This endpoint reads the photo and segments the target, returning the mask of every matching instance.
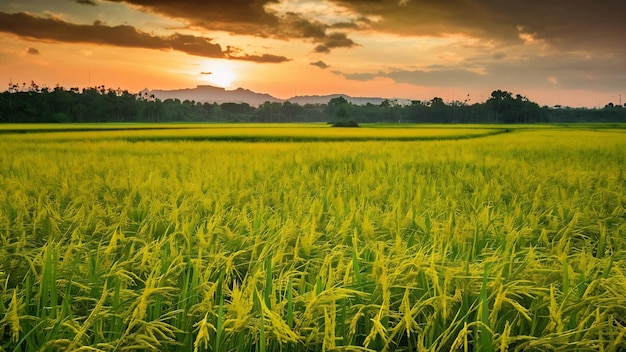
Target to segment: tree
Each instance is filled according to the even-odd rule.
[[[431,108],[439,109],[444,108],[446,105],[441,97],[435,97],[431,100],[430,105]]]
[[[547,116],[536,103],[530,101],[527,97],[517,94],[514,98],[512,93],[506,91],[496,90],[491,93],[491,97],[487,100],[486,104],[491,111],[495,116],[496,122],[513,123],[547,122]]]
[[[266,101],[266,102],[257,109],[256,108],[255,114],[259,120],[259,121],[264,122],[282,122],[283,120],[282,116],[283,104],[276,102],[272,102]]]
[[[326,112],[331,116],[333,120],[338,121],[347,120],[350,115],[350,109],[351,105],[343,96],[339,96],[330,100],[327,105]]]
[[[328,103],[328,106],[331,107],[337,107],[346,104],[348,104],[348,102],[343,96],[339,96],[339,97],[332,98]]]
[[[283,116],[285,116],[285,122],[291,122],[296,120],[298,115],[300,115],[302,110],[302,107],[298,104],[291,103],[290,101],[285,101],[282,105],[282,107],[281,111]]]

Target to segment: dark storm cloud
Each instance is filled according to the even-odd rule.
[[[310,65],[320,67],[318,68],[325,69],[329,67],[325,62],[324,62],[320,60],[320,61],[310,63]]]
[[[56,18],[44,18],[36,17],[26,13],[9,14],[0,12],[0,32],[12,33],[22,37],[47,41],[78,43],[90,43],[116,46],[164,50],[176,50],[192,55],[214,58],[222,58],[263,62],[277,62],[288,61],[286,57],[271,55],[230,55],[231,50],[224,51],[219,44],[213,43],[212,39],[177,33],[167,36],[157,36],[146,33],[128,25],[108,26],[98,22],[93,25],[82,25],[69,23]]]
[[[35,55],[39,55],[40,53],[36,48],[32,48],[32,47],[27,49],[27,54]]]

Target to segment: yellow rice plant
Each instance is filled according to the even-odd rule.
[[[193,351],[430,351],[621,350],[626,348],[626,300],[626,247],[621,239],[626,231],[626,176],[623,171],[626,137],[622,130],[591,131],[581,128],[518,128],[502,134],[488,135],[494,129],[473,127],[384,129],[374,128],[341,132],[323,126],[194,126],[190,129],[71,132],[7,135],[0,142],[0,348],[4,350]]]

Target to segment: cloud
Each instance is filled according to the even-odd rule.
[[[272,9],[272,5],[280,4],[280,0],[231,0],[227,2],[218,1],[192,0],[173,1],[169,0],[108,0],[114,2],[120,2],[139,7],[143,11],[157,14],[186,21],[193,27],[211,31],[224,31],[232,34],[247,35],[285,40],[300,39],[309,40],[318,45],[314,50],[319,53],[329,53],[332,49],[342,47],[348,48],[357,45],[343,33],[328,33],[329,29],[351,29],[358,28],[360,23],[365,23],[364,19],[357,19],[358,23],[350,21],[332,24],[325,23],[313,18],[308,18],[306,13],[299,13],[288,11],[283,13]]]
[[[306,19],[300,15],[293,13],[287,13],[281,18],[279,18],[279,22],[275,30],[271,31],[272,35],[273,36],[284,39],[293,38],[312,38],[315,40],[323,40],[326,36],[326,30],[328,26],[318,21]]]
[[[326,63],[320,60],[320,61],[310,63],[310,65],[316,66],[322,69],[325,69],[329,67]]]
[[[489,76],[511,83],[515,82],[519,85],[531,87],[545,87],[545,82],[550,82],[550,86],[566,89],[590,89],[600,91],[618,91],[624,88],[626,67],[624,60],[615,60],[612,54],[589,57],[585,55],[553,55],[549,56],[536,54],[526,56],[522,62],[509,62],[505,61],[493,62],[489,67]]]
[[[194,27],[237,34],[284,39],[309,39],[317,45],[314,51],[327,54],[333,48],[355,46],[348,37],[352,31],[367,31],[368,35],[376,32],[412,37],[457,35],[491,41],[501,46],[524,44],[525,38],[540,41],[560,50],[615,51],[626,53],[622,38],[626,32],[626,22],[622,19],[626,10],[626,2],[622,0],[605,0],[593,2],[586,0],[518,1],[486,0],[479,1],[461,0],[441,1],[419,0],[327,0],[322,4],[330,9],[341,9],[342,20],[328,21],[320,20],[319,11],[312,13],[307,12],[309,2],[295,1],[288,6],[280,0],[240,0],[218,1],[194,0],[108,0],[138,7],[143,11],[183,20]],[[335,33],[328,32],[334,29],[345,30],[343,45],[337,45]]]
[[[276,3],[276,0],[236,0],[222,1],[188,0],[173,1],[169,0],[108,0],[112,2],[125,3],[133,6],[137,6],[144,11],[161,15],[172,18],[184,19],[193,26],[213,30],[220,30],[232,33],[265,36],[271,36],[272,32],[279,22],[279,18],[265,10],[266,4]]]
[[[27,54],[34,55],[39,55],[40,53],[36,48],[32,48],[32,47],[27,49]]]
[[[355,72],[351,73],[338,70],[332,72],[353,81],[369,81],[381,78],[390,79],[397,83],[404,83],[419,86],[462,88],[499,89],[509,87],[514,87],[526,89],[542,89],[547,87],[546,82],[551,87],[574,90],[583,88],[599,91],[618,91],[623,88],[626,81],[625,68],[624,63],[614,59],[609,55],[602,57],[587,58],[583,56],[563,55],[546,56],[538,54],[524,56],[522,59],[504,58],[486,62],[482,62],[483,58],[471,58],[456,65],[434,65],[421,69],[413,69],[391,68],[369,72]],[[483,67],[483,72],[476,72],[475,67]],[[490,59],[490,54],[484,56]]]
[[[624,50],[623,35],[626,31],[626,23],[623,19],[623,15],[626,11],[626,2],[619,0],[607,0],[596,2],[585,0],[517,1],[486,0],[480,1],[467,1],[463,0],[445,1],[417,0],[406,1],[336,0],[328,0],[338,5],[343,6],[367,18],[378,18],[370,24],[371,30],[405,36],[443,36],[454,34],[496,41],[501,44],[522,44],[525,37],[543,41],[549,45],[562,50]]]
[[[368,72],[360,73],[346,73],[336,70],[331,72],[335,73],[334,74],[342,76],[346,78],[346,79],[365,82],[368,81],[373,80],[380,77],[386,77],[386,74],[383,72],[374,72],[366,73]]]
[[[623,89],[626,81],[626,45],[624,45],[626,2],[622,0],[555,0],[547,1],[457,0],[444,1],[422,0],[234,0],[224,1],[186,0],[71,0],[62,2],[64,6],[51,7],[44,11],[33,6],[6,7],[35,11],[40,16],[54,12],[56,17],[43,18],[30,14],[0,14],[0,31],[42,41],[91,43],[162,50],[174,50],[200,56],[273,63],[289,61],[281,52],[258,53],[241,43],[241,48],[226,45],[211,38],[212,34],[198,35],[220,31],[234,35],[252,36],[255,49],[265,44],[264,38],[278,39],[312,46],[308,56],[315,58],[302,61],[323,69],[329,67],[315,54],[330,54],[336,49],[362,47],[349,53],[360,57],[337,57],[333,62],[333,72],[349,79],[365,81],[381,78],[422,86],[474,86],[500,88],[507,86],[613,90]],[[69,19],[77,18],[95,20],[95,9],[104,9],[108,6],[124,11],[126,5],[134,10],[122,22],[110,17],[111,25],[101,21],[88,25],[71,23]],[[157,26],[168,34],[151,34],[149,29]],[[174,33],[173,24],[164,29],[163,23],[176,23],[179,33]],[[148,18],[150,22],[134,23],[139,18]],[[147,13],[152,16],[139,16],[136,11]],[[251,38],[235,38],[242,42]],[[81,17],[71,11],[86,15]]]
[[[329,53],[332,49],[341,47],[348,48],[358,45],[355,42],[348,38],[346,34],[342,33],[333,33],[327,37],[323,43],[315,47],[315,52],[320,53]]]
[[[90,43],[123,47],[143,48],[161,50],[174,50],[197,56],[274,63],[288,61],[287,57],[266,54],[262,55],[231,55],[232,49],[224,51],[221,46],[208,38],[177,33],[167,36],[158,36],[143,32],[131,26],[126,25],[114,26],[107,26],[99,22],[89,25],[74,24],[54,18],[44,18],[36,17],[26,13],[9,14],[0,12],[0,32],[12,33],[22,37],[47,41],[75,43]]]
[[[423,86],[452,87],[474,86],[488,83],[488,77],[477,73],[461,69],[446,68],[434,69],[429,71],[423,70],[396,70],[372,72],[354,73],[344,73],[337,71],[333,73],[341,75],[350,80],[363,81],[368,81],[380,78],[389,78],[398,83],[406,83],[414,85]]]
[[[352,80],[366,81],[378,78],[388,78],[400,83],[436,87],[471,87],[492,88],[513,87],[563,89],[594,89],[600,91],[618,91],[624,88],[626,80],[626,47],[623,43],[626,26],[623,16],[626,11],[626,2],[619,0],[592,2],[583,0],[517,1],[486,0],[480,1],[457,0],[445,1],[417,0],[404,1],[391,0],[327,0],[339,6],[343,6],[362,18],[370,19],[367,25],[351,29],[371,39],[380,34],[388,35],[396,41],[406,43],[406,49],[399,56],[406,58],[415,57],[413,67],[406,67],[407,60],[394,60],[393,55],[388,62],[377,62],[379,66],[394,65],[399,67],[350,72],[348,67],[338,67],[335,73]],[[429,66],[435,57],[442,61],[442,67]],[[379,48],[394,55],[391,45]],[[366,46],[377,41],[363,41],[366,50],[372,50]]]
[[[96,2],[92,0],[75,0],[73,1],[79,4],[85,5],[96,6]]]
[[[287,57],[269,54],[253,55],[246,54],[244,55],[229,55],[228,58],[232,59],[249,61],[253,61],[261,63],[280,63],[290,61]]]
[[[489,76],[480,74],[462,69],[449,68],[429,71],[419,70],[414,70],[410,71],[404,70],[397,70],[386,73],[384,76],[390,78],[399,83],[408,83],[416,85],[427,86],[452,87],[463,87],[472,86],[489,85]]]

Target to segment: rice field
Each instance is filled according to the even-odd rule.
[[[626,180],[626,131],[620,126],[516,126],[410,126],[402,128],[331,129],[324,125],[223,126],[128,130],[123,128],[110,130],[7,133],[0,135],[0,351],[551,351],[620,351],[626,349]]]
[[[93,124],[61,125],[49,124],[45,125],[8,125],[3,129],[0,125],[0,134],[4,133],[4,137],[42,142],[57,141],[70,141],[102,139],[118,139],[132,141],[232,141],[259,142],[292,142],[325,141],[422,140],[465,139],[510,132],[510,129],[495,125],[444,126],[440,125],[404,125],[400,127],[389,127],[381,128],[375,125],[367,125],[363,128],[333,128],[327,124],[153,124]]]

